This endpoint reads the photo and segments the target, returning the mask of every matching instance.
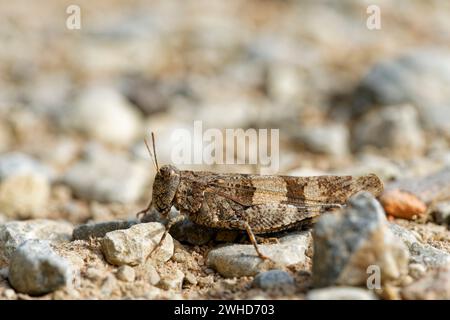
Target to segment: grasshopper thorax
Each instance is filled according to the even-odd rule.
[[[159,169],[157,173],[153,184],[153,188],[152,201],[156,209],[161,213],[168,213],[170,210],[180,182],[180,171],[175,166],[169,165],[164,165]]]

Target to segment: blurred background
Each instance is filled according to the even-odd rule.
[[[323,174],[359,174],[374,172],[386,180],[423,176],[449,164],[450,106],[450,4],[441,0],[358,1],[183,0],[122,1],[0,0],[0,223],[10,220],[33,218],[58,218],[77,223],[133,216],[150,198],[154,170],[142,140],[150,130],[156,132],[159,163],[170,163],[170,136],[173,129],[182,128],[192,129],[194,120],[202,120],[205,128],[280,128],[280,174],[300,175]],[[377,4],[381,11],[381,30],[367,29],[368,5]],[[81,29],[68,29],[65,24],[70,15],[66,10],[71,4],[80,6]],[[256,172],[254,166],[192,166],[211,171]]]

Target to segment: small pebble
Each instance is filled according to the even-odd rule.
[[[155,286],[160,282],[161,278],[156,269],[152,264],[148,263],[145,266],[145,273],[149,283],[154,286]]]
[[[185,275],[185,280],[190,284],[195,285],[197,284],[197,280],[195,275],[190,272],[187,272]]]
[[[173,273],[172,273],[161,279],[159,286],[163,289],[168,290],[172,290],[181,291],[182,287],[182,284],[185,276],[183,272],[179,270],[177,270]]]
[[[123,265],[125,266],[121,266],[117,271],[116,275],[118,279],[127,282],[133,282],[135,279],[135,270],[131,267],[127,265]]]
[[[175,252],[172,258],[172,260],[176,262],[181,263],[186,261],[186,257],[184,253],[180,252],[176,252],[176,254]]]
[[[410,264],[409,265],[409,274],[412,278],[417,279],[418,279],[424,276],[427,270],[427,268],[423,265],[419,263],[412,263]]]
[[[108,274],[102,284],[100,290],[102,294],[109,297],[114,290],[117,285],[117,281],[115,277],[111,274]]]
[[[85,272],[86,279],[87,278],[91,280],[96,281],[97,281],[101,280],[105,278],[105,273],[100,270],[94,267],[88,267]]]
[[[4,297],[7,299],[14,299],[16,295],[15,291],[12,289],[6,289],[3,293]]]
[[[292,276],[288,273],[282,270],[269,270],[271,271],[261,272],[255,277],[253,281],[253,286],[260,288],[264,290],[268,290],[281,289],[294,286],[295,282]]]

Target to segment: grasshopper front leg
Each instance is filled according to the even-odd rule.
[[[158,243],[148,255],[146,259],[147,260],[158,248],[162,246],[162,244],[170,230],[172,226],[179,222],[184,220],[185,218],[185,216],[183,215],[179,215],[175,217],[170,219],[166,225],[165,228],[165,230],[159,242]]]

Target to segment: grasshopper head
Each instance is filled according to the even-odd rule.
[[[180,182],[180,172],[175,166],[169,165],[164,165],[159,169],[157,173],[153,184],[153,188],[152,201],[154,206],[159,212],[163,214],[167,214],[170,210],[176,193]]]

